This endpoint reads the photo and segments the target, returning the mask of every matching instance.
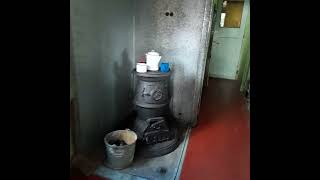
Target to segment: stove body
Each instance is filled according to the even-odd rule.
[[[170,72],[166,73],[159,72],[155,72],[139,73],[135,72],[135,76],[137,80],[137,85],[136,85],[134,102],[135,106],[135,110],[137,115],[134,124],[133,130],[137,133],[138,137],[138,151],[144,156],[148,157],[152,157],[164,155],[171,152],[178,147],[178,139],[177,130],[174,124],[174,119],[171,114],[169,106],[170,102],[169,86],[170,78]]]

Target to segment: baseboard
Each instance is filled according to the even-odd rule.
[[[216,74],[209,73],[209,76],[215,78],[227,79],[232,80],[236,80],[235,77],[231,76]]]
[[[187,128],[189,129],[187,130],[183,145],[184,146],[183,149],[180,159],[180,164],[179,162],[178,169],[176,174],[176,178],[175,176],[174,180],[179,180],[181,175],[183,165],[184,159],[185,161],[186,152],[190,136],[192,130],[191,128]]]

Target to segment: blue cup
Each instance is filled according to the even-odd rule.
[[[161,63],[160,66],[160,72],[169,72],[169,63]]]

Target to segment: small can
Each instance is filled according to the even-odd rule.
[[[169,63],[161,63],[160,67],[160,71],[163,72],[169,72]]]
[[[136,71],[140,73],[146,73],[147,71],[147,64],[145,63],[137,63],[136,66]]]

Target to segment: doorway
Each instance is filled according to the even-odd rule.
[[[208,73],[209,77],[228,79],[233,80],[237,80],[239,76],[239,72],[241,56],[242,51],[241,50],[243,42],[245,29],[246,29],[246,23],[249,12],[249,0],[217,0],[217,14],[214,26],[213,34],[213,38],[211,44],[211,49],[209,49],[209,53],[211,53]]]

